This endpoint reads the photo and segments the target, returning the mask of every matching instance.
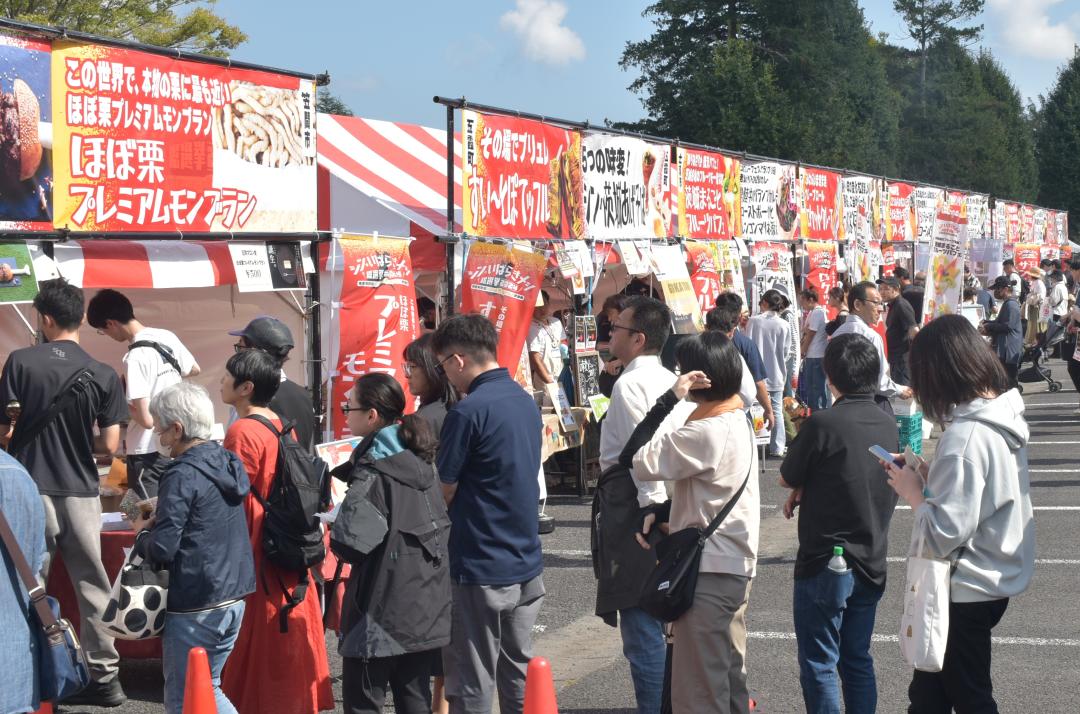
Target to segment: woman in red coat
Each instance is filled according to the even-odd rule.
[[[279,615],[286,604],[285,590],[291,592],[299,580],[298,574],[281,570],[263,558],[261,543],[264,509],[250,493],[244,505],[255,561],[256,591],[247,597],[243,623],[235,647],[222,675],[222,688],[241,714],[309,714],[334,708],[321,613],[315,588],[309,588],[303,601],[288,613],[288,632],[281,632]],[[278,455],[278,438],[262,423],[245,417],[257,415],[267,418],[280,430],[282,421],[267,407],[280,382],[280,372],[273,358],[260,350],[246,350],[229,359],[221,386],[221,395],[224,402],[235,407],[239,418],[227,431],[224,446],[239,457],[248,473],[252,489],[267,498],[275,474]]]

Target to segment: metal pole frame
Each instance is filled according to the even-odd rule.
[[[454,201],[455,189],[454,174],[455,165],[454,142],[454,130],[455,126],[454,107],[446,106],[447,157],[447,227],[444,241],[446,249],[446,298],[445,313],[448,317],[453,315],[455,310],[455,246],[457,242],[454,229],[455,208]]]

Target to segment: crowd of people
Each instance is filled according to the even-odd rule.
[[[874,711],[877,690],[869,643],[885,582],[888,527],[898,498],[913,508],[912,548],[953,562],[949,646],[941,673],[916,672],[909,689],[912,711],[945,711],[963,701],[993,712],[989,633],[1030,580],[1035,555],[1023,402],[1016,388],[1020,358],[1055,326],[1067,336],[1059,351],[1080,390],[1076,297],[1080,260],[1072,261],[1068,280],[1057,266],[1029,271],[1025,282],[1007,261],[1002,276],[969,294],[983,320],[953,314],[922,324],[920,287],[902,268],[878,281],[792,295],[783,283],[764,289],[752,317],[738,294],[725,291],[706,316],[706,332],[672,341],[670,309],[651,295],[614,296],[603,305],[611,403],[601,426],[595,569],[598,577],[596,614],[619,629],[639,712],[749,712],[746,615],[758,558],[759,466],[751,410],[759,407],[783,486],[792,490],[783,513],[799,520],[792,607],[804,699],[808,711]],[[0,437],[11,438],[0,460],[0,504],[28,559],[47,582],[51,559],[60,554],[73,580],[92,683],[68,703],[115,707],[124,702],[115,643],[102,621],[112,590],[101,559],[97,455],[115,455],[126,442],[129,486],[156,506],[133,521],[135,553],[170,574],[162,647],[166,711],[182,712],[188,649],[206,648],[219,712],[305,714],[334,709],[323,608],[336,584],[275,559],[266,536],[282,517],[275,495],[296,454],[311,453],[319,432],[311,399],[282,369],[294,344],[289,328],[272,317],[257,318],[240,330],[217,395],[231,415],[222,443],[214,439],[215,399],[188,379],[202,368],[173,332],[142,325],[124,294],[104,289],[85,306],[82,289],[58,280],[42,282],[34,302],[44,342],[11,353],[0,376],[0,402],[20,407],[0,415]],[[389,693],[398,712],[487,712],[497,695],[500,712],[521,712],[533,629],[545,595],[537,510],[542,424],[536,401],[496,362],[499,335],[480,314],[444,319],[400,355],[408,394],[394,378],[376,372],[357,379],[342,410],[359,445],[332,475],[348,488],[326,536],[335,557],[350,568],[337,631],[345,712],[380,712]],[[665,533],[708,524],[730,501],[734,506],[704,544],[693,605],[669,627],[639,607],[634,587],[655,563],[654,546]],[[0,694],[0,711],[25,712],[36,709],[35,664],[24,656],[30,636],[26,595],[9,581],[0,585],[0,657],[11,675]],[[930,464],[901,453],[891,401],[912,398],[944,431]],[[545,294],[526,342],[538,388],[560,379],[563,337]],[[83,319],[102,334],[128,344],[123,377],[79,347]],[[784,398],[804,400],[813,411],[789,441]],[[881,446],[894,458],[880,462],[870,447]],[[674,371],[661,358],[673,343]]]

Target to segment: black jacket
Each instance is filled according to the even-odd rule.
[[[354,563],[342,606],[339,652],[343,657],[363,658],[392,656],[441,648],[450,642],[450,579],[447,547],[450,523],[434,466],[403,447],[397,436],[397,427],[382,428],[373,441],[367,440],[357,447],[347,466],[350,486],[338,517],[369,512],[364,523],[349,523],[350,528],[375,528],[367,542],[375,543],[368,555]],[[367,501],[357,509],[358,501]]]
[[[248,595],[255,590],[254,563],[243,502],[250,488],[249,479],[240,460],[214,441],[192,447],[170,462],[160,482],[155,526],[139,534],[134,549],[148,561],[168,566],[169,574],[168,611],[186,611],[204,609]]]

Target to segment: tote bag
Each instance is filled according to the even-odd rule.
[[[124,640],[140,640],[158,637],[163,633],[168,593],[168,571],[154,569],[138,555],[132,551],[114,581],[108,604],[102,616],[102,623],[111,636]]]
[[[908,557],[903,610],[900,623],[899,642],[902,655],[907,663],[917,670],[929,672],[940,672],[944,661],[949,627],[950,579],[953,564],[949,560],[923,557],[925,534],[920,534],[915,556]]]

